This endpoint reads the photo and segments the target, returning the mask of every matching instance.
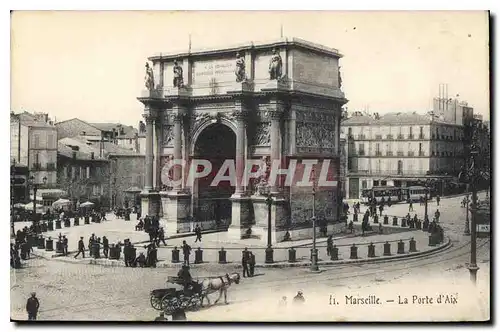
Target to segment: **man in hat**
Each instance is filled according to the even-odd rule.
[[[293,300],[294,304],[300,304],[305,302],[305,297],[304,299],[302,291],[298,291],[297,295],[295,296]]]
[[[248,277],[250,276],[249,271],[249,266],[248,268],[249,260],[249,253],[247,248],[245,248],[243,252],[242,250],[242,263],[243,273],[243,277]]]
[[[181,278],[184,286],[184,291],[187,291],[192,282],[192,277],[189,271],[189,266],[185,265],[183,265],[181,269],[178,273],[178,277]]]
[[[68,240],[66,236],[64,234],[62,238],[63,255],[66,256],[68,255]]]
[[[36,320],[39,307],[39,301],[36,296],[36,292],[32,292],[30,297],[27,301],[26,306],[26,310],[28,313],[28,320]]]
[[[103,236],[102,242],[103,246],[103,255],[106,257],[104,258],[108,258],[109,250],[109,240],[105,237],[107,236]]]
[[[85,257],[85,249],[84,244],[83,237],[80,237],[80,240],[78,242],[78,251],[76,255],[74,256],[75,260],[79,255],[81,252],[83,256],[84,259]]]
[[[187,243],[184,239],[182,247],[183,255],[183,264],[189,266],[189,258],[191,250],[191,248]]]

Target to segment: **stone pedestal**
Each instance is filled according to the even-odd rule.
[[[181,87],[168,87],[164,89],[164,96],[190,96],[192,91],[193,90],[189,87],[185,86]]]
[[[227,93],[229,94],[234,93],[253,92],[254,88],[254,84],[252,81],[246,80],[247,81],[237,82],[233,82]]]
[[[140,193],[141,199],[141,210],[143,213],[145,217],[145,215],[152,216],[159,216],[159,210],[160,212],[159,205],[161,204],[160,200],[160,196],[158,192],[150,191],[144,191]]]
[[[172,191],[160,193],[163,212],[163,218],[165,221],[165,232],[169,235],[180,233],[185,233],[191,231],[190,226],[189,217],[191,214],[191,197],[190,193],[179,191],[180,192]]]
[[[231,197],[232,208],[231,219],[231,223],[228,229],[228,239],[238,240],[246,238],[252,234],[247,234],[248,229],[251,228],[251,202],[250,197],[242,195],[236,195],[236,194]]]
[[[288,203],[286,199],[278,196],[279,197],[273,197],[271,208],[271,240],[272,244],[283,241],[286,231],[285,227],[286,223],[286,206]],[[254,209],[255,221],[255,225],[252,226],[252,235],[258,237],[265,244],[267,244],[268,236],[268,206],[266,201],[267,197],[263,196],[252,196],[251,199]]]

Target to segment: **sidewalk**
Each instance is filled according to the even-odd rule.
[[[363,237],[345,237],[334,240],[334,244],[338,249],[339,261],[332,261],[326,253],[326,243],[322,242],[317,244],[319,265],[358,263],[394,259],[399,259],[428,254],[437,250],[443,250],[451,244],[448,239],[438,246],[428,247],[428,232],[416,231],[411,232],[387,234],[382,235],[376,234]],[[279,267],[306,266],[310,264],[310,253],[311,247],[296,247],[296,262],[292,263],[288,262],[288,248],[282,247],[274,247],[274,264],[265,264],[265,246],[255,247],[248,246],[248,250],[252,251],[256,257],[256,267]],[[213,265],[218,265],[219,253],[222,245],[216,240],[222,236],[220,232],[203,236],[203,241],[199,246],[203,252],[203,263],[194,265],[195,252],[198,247],[192,243],[193,250],[190,256],[190,261],[193,268],[202,268],[208,264]],[[93,264],[109,266],[124,266],[123,257],[119,260],[84,258],[75,259],[71,257],[52,257],[53,253],[35,249],[37,255],[50,259],[54,259],[70,263],[83,264]],[[226,255],[227,264],[219,264],[223,266],[241,267],[241,244],[230,244],[223,244]],[[166,247],[160,247],[158,251],[158,257],[160,261],[157,265],[158,268],[179,268],[183,263],[171,263],[173,243]],[[391,256],[383,256],[384,244],[387,240],[391,245]],[[371,242],[375,247],[375,257],[368,259],[368,246]],[[417,252],[409,253],[409,242],[411,238],[415,239]],[[357,247],[357,253],[358,259],[350,259],[351,247],[354,243]],[[397,254],[397,244],[401,239],[404,244],[404,254]],[[183,239],[175,239],[170,242],[181,241]],[[138,253],[145,250],[139,247]],[[179,257],[182,261],[182,252]]]

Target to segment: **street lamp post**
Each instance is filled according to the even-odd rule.
[[[466,211],[466,219],[465,224],[464,235],[468,235],[467,236],[471,234],[470,232],[469,221],[469,197],[468,193],[469,189],[469,184],[467,184],[466,187],[466,193],[467,191],[466,198],[466,207],[465,205]]]
[[[30,183],[33,187],[33,220],[34,222],[38,221],[36,219],[37,214],[36,211],[36,206],[37,196],[36,196],[38,189],[41,184],[39,183],[35,183],[34,181],[34,177],[33,174],[30,178]],[[45,175],[43,178],[43,185],[45,185],[47,181],[47,177]]]
[[[265,251],[266,254],[265,261],[266,264],[273,263],[273,254],[272,243],[271,230],[272,226],[271,217],[271,212],[272,202],[273,200],[271,195],[269,192],[266,202],[268,209],[268,224],[267,243],[267,247]]]
[[[470,272],[470,278],[473,284],[476,285],[477,277],[477,271],[479,268],[477,267],[476,256],[476,220],[477,202],[477,198],[476,179],[477,179],[476,175],[475,162],[478,151],[476,150],[471,151],[472,166],[470,170],[472,174],[469,178],[471,180],[472,192],[471,218],[471,252],[470,263],[468,268]]]
[[[316,226],[315,205],[315,201],[316,193],[314,168],[313,171],[313,176],[312,197],[312,218],[313,236],[313,240],[311,258],[311,266],[310,271],[315,272],[319,270],[317,262],[318,258],[318,253],[316,247]]]

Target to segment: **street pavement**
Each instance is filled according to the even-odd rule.
[[[454,244],[452,248],[417,259],[388,261],[372,264],[365,263],[335,266],[321,266],[322,273],[312,274],[305,268],[265,269],[257,268],[255,278],[244,278],[239,285],[232,285],[228,292],[229,305],[220,304],[195,312],[187,312],[188,320],[208,321],[233,320],[325,320],[348,321],[394,320],[396,316],[398,321],[489,319],[489,303],[490,245],[489,239],[478,239],[478,288],[469,287],[467,264],[470,253],[470,237],[463,236],[464,210],[459,207],[462,197],[446,199],[441,200],[441,224]],[[149,292],[156,288],[164,288],[167,275],[176,275],[178,268],[142,269],[93,265],[71,264],[58,260],[32,259],[27,262],[27,268],[11,271],[11,318],[16,319],[26,319],[25,302],[31,291],[36,291],[41,303],[39,320],[153,320],[158,314],[149,304]],[[385,300],[388,294],[397,301],[397,295],[408,295],[411,300],[412,293],[420,296],[443,293],[458,294],[458,303],[454,305],[422,305],[396,306],[388,311],[386,306],[347,306],[343,298],[350,295],[366,297],[373,294]],[[220,275],[241,270],[229,265],[203,264],[193,268],[192,273],[195,278]],[[306,305],[300,309],[278,308],[276,304],[282,296],[287,295],[289,302],[299,289],[303,291],[306,298]],[[408,207],[402,204],[391,207],[405,215]],[[338,307],[328,305],[331,294],[341,303]],[[205,235],[202,243],[209,240]],[[343,240],[337,238],[336,245]],[[398,234],[405,237],[407,232]],[[217,295],[211,295],[213,301]]]

